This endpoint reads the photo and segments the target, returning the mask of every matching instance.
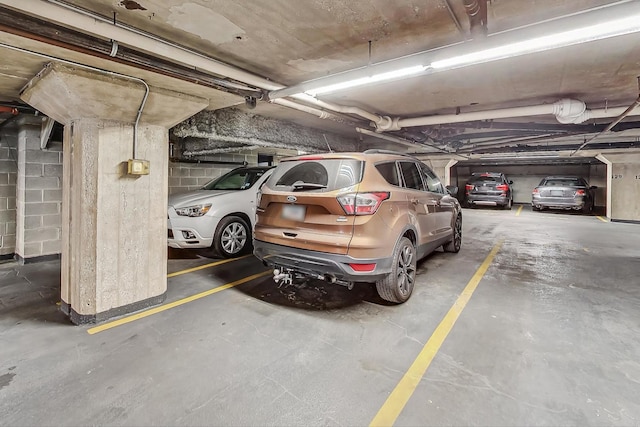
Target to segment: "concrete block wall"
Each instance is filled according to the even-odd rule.
[[[41,129],[40,122],[30,124],[24,124],[20,126],[18,133],[18,168],[16,188],[16,248],[15,252],[18,259],[26,260],[43,256],[60,254],[61,248],[61,219],[62,197],[62,142],[50,142],[46,149],[41,149],[40,133]]]
[[[169,162],[169,194],[181,193],[198,189],[208,182],[226,173],[235,168],[242,166],[243,161],[249,165],[254,167],[257,163],[257,154],[249,153],[244,154],[236,153],[223,153],[199,158],[204,163],[189,163],[177,161],[173,161]]]
[[[0,258],[8,257],[12,257],[15,252],[16,234],[16,193],[17,171],[17,133],[12,132],[0,134]]]

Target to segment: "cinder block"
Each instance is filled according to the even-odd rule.
[[[59,228],[41,228],[39,229],[29,230],[25,230],[24,237],[25,244],[26,243],[41,242],[45,241],[54,240],[58,240],[60,237],[60,233]]]
[[[17,171],[13,173],[9,173],[9,185],[16,185],[17,181]]]
[[[42,202],[43,200],[43,190],[28,189],[24,191],[24,199],[25,203],[35,203]]]
[[[47,177],[61,177],[63,173],[63,168],[62,164],[48,164],[44,165],[44,176]]]
[[[16,208],[16,197],[8,197],[7,202],[7,209],[11,210],[15,210]]]
[[[0,173],[0,185],[8,185],[9,181],[9,173]]]
[[[168,184],[169,188],[175,187],[180,185],[180,178],[178,177],[169,177],[168,180]]]
[[[11,235],[15,236],[16,234],[16,223],[15,221],[13,222],[7,222],[6,225],[6,235]]]
[[[32,150],[27,150],[25,159],[29,163],[54,164],[60,164],[60,153],[54,151]]]
[[[25,179],[26,189],[55,189],[60,188],[60,179],[56,177],[26,177]]]
[[[17,170],[17,166],[15,161],[13,160],[0,160],[0,173],[15,173]]]
[[[54,240],[50,241],[46,241],[42,242],[42,251],[43,255],[56,254],[61,253],[61,240]]]
[[[62,189],[56,189],[52,190],[43,190],[43,201],[46,202],[62,202]]]
[[[16,242],[16,238],[15,234],[13,235],[6,235],[2,236],[3,249],[9,248],[12,250],[4,253],[10,253],[14,251],[15,249]]]
[[[28,258],[42,255],[42,243],[40,242],[36,242],[34,243],[25,243],[23,248],[22,253],[23,258]],[[20,251],[15,251],[18,252]]]
[[[0,197],[0,210],[8,210],[8,197]]]
[[[28,216],[24,218],[24,229],[27,230],[38,230],[42,228],[43,227],[42,216],[37,215],[35,216]]]
[[[181,178],[181,185],[184,186],[196,186],[197,184],[197,178]]]
[[[173,176],[185,177],[189,176],[189,169],[185,168],[178,168],[173,170]]]
[[[62,214],[55,214],[53,215],[43,215],[42,218],[42,226],[45,227],[61,227],[62,222],[61,215]]]
[[[0,210],[0,223],[5,223],[12,222],[16,220],[16,211],[12,210]]]
[[[16,187],[12,185],[1,185],[0,188],[0,197],[15,197],[16,195]]]
[[[44,165],[40,163],[26,163],[24,166],[24,175],[27,177],[39,177],[43,176],[43,167]]]
[[[25,216],[38,215],[47,215],[56,214],[60,213],[60,203],[47,202],[49,203],[33,203],[25,204]]]
[[[207,170],[203,168],[194,168],[190,169],[190,176],[193,177],[202,177],[207,175]]]
[[[208,177],[204,177],[200,178],[197,178],[198,185],[201,186],[202,186],[211,181],[214,178]]]

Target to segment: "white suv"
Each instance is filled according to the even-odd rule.
[[[270,167],[240,167],[206,184],[199,190],[171,195],[168,204],[168,247],[182,249],[208,249],[203,253],[208,256],[219,256],[228,258],[251,252],[252,244],[252,231],[255,223],[256,195],[260,187],[270,174]]]

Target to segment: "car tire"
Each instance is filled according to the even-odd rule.
[[[416,249],[412,242],[407,237],[402,237],[398,242],[394,248],[391,271],[389,275],[383,279],[377,281],[376,286],[379,296],[384,300],[395,303],[402,303],[408,300],[411,295],[415,283],[417,258]]]
[[[252,246],[252,238],[250,229],[245,220],[238,216],[229,216],[222,219],[219,223],[215,232],[212,247],[217,254],[225,258],[233,258],[244,254],[251,250]]]
[[[509,199],[507,203],[504,206],[503,204],[503,209],[507,210],[511,210],[512,208],[512,199]]]
[[[454,224],[453,231],[453,237],[451,241],[443,245],[443,251],[453,253],[458,253],[460,250],[462,242],[462,218],[459,213]]]

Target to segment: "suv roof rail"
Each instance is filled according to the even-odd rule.
[[[365,154],[383,154],[396,155],[408,157],[412,158],[416,158],[415,157],[409,154],[385,149],[368,149],[363,152]]]

